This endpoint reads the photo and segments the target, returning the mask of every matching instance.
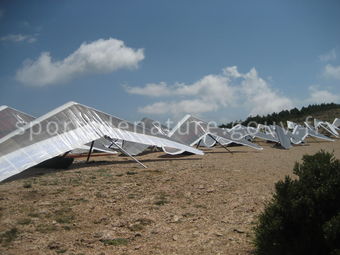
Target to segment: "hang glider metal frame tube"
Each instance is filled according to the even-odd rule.
[[[209,137],[216,141],[216,143],[220,144],[220,145],[230,153],[232,154],[234,153],[230,150],[224,145],[218,142],[218,140],[210,134],[208,134]]]
[[[128,156],[138,163],[139,164],[145,168],[147,168],[146,166],[133,156],[128,152],[121,147],[117,142],[117,139],[113,139],[107,136],[103,137],[111,142],[111,145],[110,143],[109,147],[111,150],[111,146],[114,145],[124,154]]]

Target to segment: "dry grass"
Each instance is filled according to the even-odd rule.
[[[87,164],[79,159],[70,170],[57,172],[49,171],[46,175],[30,176],[34,171],[24,173],[26,178],[0,184],[0,210],[1,222],[0,229],[1,241],[0,254],[184,254],[252,254],[252,245],[253,227],[257,216],[271,196],[275,182],[292,172],[294,162],[301,159],[303,154],[312,154],[322,149],[335,152],[336,157],[340,158],[340,141],[315,143],[312,139],[308,146],[296,146],[290,150],[273,149],[271,144],[260,143],[264,148],[263,152],[244,147],[232,147],[233,154],[228,153],[222,148],[206,149],[206,156],[169,157],[159,152],[138,157],[149,168],[143,169],[127,158],[115,156],[94,158],[95,162]]]

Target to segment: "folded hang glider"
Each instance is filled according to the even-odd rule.
[[[302,142],[304,141],[300,138],[300,137],[278,125],[268,125],[270,126],[259,124],[257,129],[264,129],[267,135],[269,135],[274,138],[271,141],[275,142],[285,149],[288,149],[292,147],[291,143],[298,144]]]
[[[334,141],[334,140],[324,135],[317,132],[317,130],[312,127],[306,122],[305,123],[304,122],[305,126],[289,121],[287,121],[287,125],[293,127],[293,129],[292,134],[293,134],[298,137],[298,141],[304,141],[308,136],[328,141]],[[292,142],[296,144],[296,143],[293,138]]]
[[[196,149],[172,140],[171,138],[164,136],[153,136],[148,129],[144,129],[125,121],[89,107],[74,102],[70,102],[32,121],[21,130],[16,130],[8,134],[0,139],[0,180],[3,180],[28,168],[36,165],[46,160],[64,153],[101,138],[107,138],[113,143],[118,140],[133,142],[160,147],[167,147],[190,152],[196,154],[203,155],[202,151]]]
[[[330,123],[326,121],[322,121],[320,120],[314,119],[314,127],[318,132],[318,130],[320,127],[327,131],[328,132],[332,135],[336,137],[339,137],[339,134],[336,129],[333,125],[333,124]]]
[[[213,126],[208,123],[190,115],[186,115],[169,133],[169,137],[173,138],[186,144],[190,146],[197,145],[197,148],[204,141],[204,145],[208,145],[212,144],[212,140],[216,143],[220,144],[227,149],[225,145],[232,143],[248,146],[255,149],[261,150],[262,148],[256,144],[250,142],[243,138],[234,139],[228,130],[220,128]],[[164,151],[170,154],[179,154],[184,152],[182,151],[169,149],[167,148],[163,148]]]
[[[243,138],[248,137],[255,138],[259,138],[267,141],[278,142],[278,138],[273,134],[275,133],[269,132],[267,133],[261,132],[261,126],[259,126],[256,128],[249,126],[247,126],[247,127],[240,124],[239,124],[235,126],[228,132],[231,133],[234,137],[238,137],[238,136]]]
[[[142,128],[146,128],[150,130],[153,135],[164,135],[168,136],[169,132],[170,132],[169,128],[164,125],[162,125],[159,121],[153,120],[149,118],[143,118],[137,125],[141,126]],[[122,147],[132,155],[137,155],[143,152],[149,147],[148,145],[131,142],[122,141]],[[201,140],[200,144],[201,146],[210,147],[214,146],[216,142],[216,140],[208,136],[206,136]],[[166,148],[164,151],[167,153],[173,154],[177,154],[178,150],[176,149]],[[172,153],[175,152],[177,153]]]

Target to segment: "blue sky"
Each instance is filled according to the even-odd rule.
[[[273,0],[263,1],[244,0],[236,1],[125,1],[0,1],[0,105],[5,104],[34,115],[39,116],[68,101],[76,101],[128,120],[138,120],[145,116],[163,121],[169,118],[180,119],[184,114],[189,113],[220,122],[246,118],[250,114],[264,114],[283,109],[324,102],[340,102],[340,1],[334,0],[277,1]]]

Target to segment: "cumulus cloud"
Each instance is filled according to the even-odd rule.
[[[340,66],[334,66],[330,64],[327,64],[324,69],[324,76],[328,78],[336,79],[340,80]]]
[[[331,61],[336,59],[337,56],[336,53],[335,49],[332,49],[332,50],[328,52],[325,54],[319,56],[320,61],[325,62]]]
[[[333,93],[325,89],[321,89],[317,86],[310,86],[309,89],[309,98],[307,99],[307,103],[317,104],[326,103],[336,103],[340,102],[340,95],[336,94]]]
[[[267,114],[273,112],[277,112],[285,109],[289,109],[293,107],[293,103],[291,99],[282,95],[277,91],[272,88],[265,80],[258,76],[258,74],[255,68],[252,68],[248,73],[241,75],[243,79],[239,88],[240,98],[245,99],[245,106],[248,106],[250,109],[250,115],[254,115],[258,114],[261,115]]]
[[[292,108],[293,104],[291,100],[273,89],[265,80],[259,77],[255,68],[251,69],[248,73],[243,74],[239,72],[236,66],[224,68],[221,74],[210,74],[191,84],[177,83],[173,85],[169,85],[164,82],[157,84],[147,84],[143,87],[131,87],[125,86],[128,93],[154,97],[169,97],[176,98],[176,100],[169,100],[158,102],[139,108],[139,111],[146,114],[171,114],[176,115],[186,113],[204,113],[230,107],[242,107],[248,110],[250,115],[258,114],[263,115],[275,111]]]
[[[33,43],[37,41],[37,40],[36,36],[31,35],[15,34],[11,34],[4,36],[0,37],[0,41],[18,42],[24,42]]]
[[[111,38],[106,40],[102,39],[89,43],[84,43],[74,52],[63,60],[53,60],[49,52],[43,52],[37,60],[26,60],[21,68],[16,72],[16,79],[23,83],[34,86],[42,86],[65,82],[85,74],[98,73],[109,73],[124,68],[132,69],[138,67],[138,63],[144,59],[144,53],[143,49],[133,49],[126,46],[123,41]]]

